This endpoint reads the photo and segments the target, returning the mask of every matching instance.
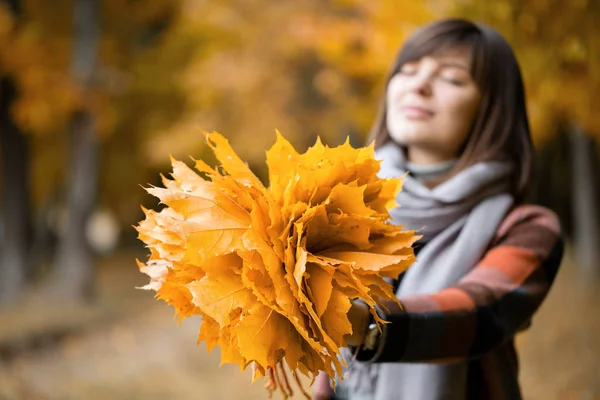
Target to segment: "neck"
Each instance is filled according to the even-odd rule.
[[[424,183],[435,182],[442,178],[450,171],[456,162],[456,159],[450,159],[450,160],[439,162],[432,164],[423,164],[409,161],[406,163],[406,167],[413,177],[420,181]]]
[[[437,165],[445,162],[456,161],[456,155],[444,152],[440,149],[436,148],[416,146],[406,146],[404,152],[406,159],[415,164],[424,165],[422,166]]]

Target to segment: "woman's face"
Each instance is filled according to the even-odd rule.
[[[422,164],[431,164],[456,158],[469,133],[480,102],[479,90],[470,73],[471,57],[467,47],[443,52],[406,63],[389,81],[387,91],[387,115],[386,122],[389,134],[395,142],[406,147],[409,161]]]

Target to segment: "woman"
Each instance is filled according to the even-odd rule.
[[[428,400],[441,399],[519,399],[518,364],[513,341],[515,334],[526,327],[550,288],[562,258],[563,244],[556,215],[545,208],[522,204],[530,179],[533,152],[520,70],[510,46],[494,29],[464,20],[448,19],[427,25],[411,36],[402,49],[389,75],[381,109],[371,135],[376,144],[378,158],[382,159],[381,176],[396,177],[409,172],[397,202],[401,205],[390,212],[394,222],[420,231],[423,236],[416,249],[418,261],[394,282],[402,309],[395,306],[380,314],[388,321],[381,334],[373,324],[366,305],[354,302],[350,315],[354,333],[347,343],[357,348],[357,361],[348,360],[350,367],[335,396],[330,390],[327,376],[320,375],[315,385],[316,398]]]

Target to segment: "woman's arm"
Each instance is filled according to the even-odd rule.
[[[358,354],[358,360],[377,362],[449,362],[480,356],[506,340],[512,338],[516,332],[525,327],[547,294],[556,274],[563,255],[563,242],[557,217],[551,211],[539,206],[524,206],[519,208],[507,218],[508,226],[478,265],[456,285],[433,294],[409,296],[400,299],[404,310],[393,310],[385,318],[392,323],[385,325],[386,332],[375,351],[363,351]]]
[[[321,371],[318,376],[317,376],[313,385],[313,400],[327,400],[331,399],[332,391],[330,384],[330,377],[326,373]]]

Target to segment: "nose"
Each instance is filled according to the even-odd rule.
[[[418,94],[422,96],[427,96],[431,95],[432,91],[432,78],[431,74],[427,71],[422,69],[418,73],[411,77],[408,83],[408,90],[413,93]]]

